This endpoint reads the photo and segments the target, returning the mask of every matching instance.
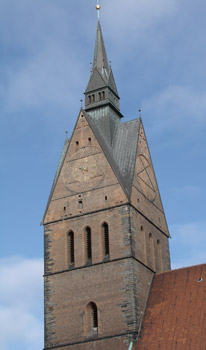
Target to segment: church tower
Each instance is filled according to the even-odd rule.
[[[91,75],[85,93],[85,108],[81,109],[70,140],[66,139],[44,216],[45,260],[45,350],[53,349],[58,350],[125,350],[129,348],[130,343],[137,340],[154,272],[163,272],[170,269],[170,262],[168,242],[169,234],[145,134],[141,118],[123,123],[119,105],[119,97],[112,70],[108,63],[100,22],[98,18],[94,57]]]

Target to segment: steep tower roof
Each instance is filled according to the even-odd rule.
[[[102,74],[106,73],[106,76],[108,76],[109,70],[109,68],[107,56],[106,52],[101,28],[100,22],[98,19],[97,28],[97,32],[96,36],[95,49],[93,63],[93,71],[95,68],[99,69]]]
[[[103,38],[101,27],[99,19],[98,18],[94,55],[92,68],[90,77],[85,93],[85,110],[89,110],[97,107],[100,105],[104,105],[110,103],[113,107],[119,111],[119,97],[116,85],[112,71],[111,67],[109,65]],[[101,89],[103,93],[101,96]]]

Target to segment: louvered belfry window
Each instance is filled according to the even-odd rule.
[[[69,245],[69,265],[73,265],[74,263],[74,232],[72,231],[70,231],[68,235]]]
[[[104,256],[108,256],[109,254],[109,227],[107,223],[105,223],[102,225],[103,233],[104,249]]]
[[[92,310],[93,324],[93,328],[98,328],[98,316],[97,307],[95,303],[91,303]]]
[[[86,259],[87,261],[91,261],[92,259],[92,248],[91,235],[91,231],[90,227],[87,227],[86,230]]]

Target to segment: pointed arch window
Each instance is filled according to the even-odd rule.
[[[94,302],[90,302],[87,306],[85,312],[85,330],[86,336],[92,337],[96,337],[98,333],[98,311],[97,306]]]
[[[150,255],[150,260],[152,269],[155,271],[156,267],[155,261],[154,246],[154,242],[153,237],[151,232],[149,235],[149,239]]]
[[[85,237],[86,235],[85,239],[86,247],[85,246],[86,250],[86,262],[91,262],[92,260],[92,246],[91,233],[91,229],[90,227],[86,227],[85,232]]]
[[[146,265],[147,263],[147,254],[146,243],[146,239],[145,232],[143,224],[140,228],[142,235],[142,248],[143,260]]]
[[[74,265],[74,259],[75,261],[74,256],[74,232],[72,231],[71,230],[68,234],[68,244],[69,260],[69,265],[70,267]]]
[[[104,258],[108,258],[109,256],[110,251],[109,250],[109,227],[107,223],[103,223],[102,227],[103,243],[103,254]]]
[[[163,268],[162,257],[162,252],[161,243],[159,239],[157,240],[157,244],[158,260],[158,266],[159,272],[163,272]]]

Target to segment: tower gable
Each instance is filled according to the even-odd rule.
[[[109,152],[107,143],[103,141],[101,136],[91,119],[86,114],[82,109],[79,115],[70,142],[66,141],[59,164],[47,206],[44,218],[44,223],[61,220],[88,212],[93,211],[122,203],[127,202],[127,198],[123,190],[121,179],[121,175],[118,179],[118,171],[115,167]]]
[[[169,237],[169,234],[165,216],[163,207],[158,187],[154,170],[150,153],[145,134],[142,122],[141,122],[139,130],[139,136],[135,164],[133,180],[131,196],[131,203],[144,215],[150,220],[158,227]]]
[[[95,68],[95,69],[91,76],[87,87],[85,93],[88,98],[88,93],[91,93],[95,91],[96,90],[102,89],[106,85],[104,80],[100,73],[99,72],[97,68]],[[95,100],[97,101],[97,96],[95,96],[96,98]],[[86,104],[88,104],[88,101],[86,101]]]
[[[114,77],[112,70],[110,70],[109,79],[108,85],[113,92],[114,90],[114,93],[118,96],[119,96],[118,94],[117,87],[115,82]]]

